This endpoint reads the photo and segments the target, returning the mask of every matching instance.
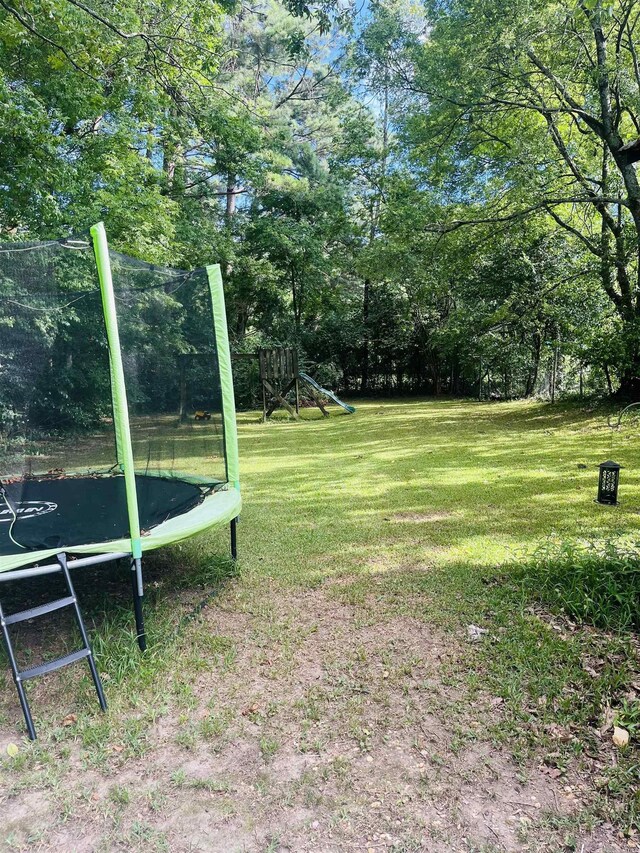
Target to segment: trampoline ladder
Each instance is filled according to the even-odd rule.
[[[35,741],[36,733],[23,682],[58,669],[82,659],[87,659],[100,705],[104,712],[107,707],[101,681],[97,669],[70,575],[65,553],[57,555],[58,566],[54,571],[61,571],[69,594],[64,597],[45,604],[9,615],[5,615],[0,604],[0,625],[7,651],[12,672],[30,739]],[[8,629],[10,625],[33,619],[66,607],[73,607],[77,625],[81,635],[83,644],[80,649],[58,658],[23,670],[19,669]]]

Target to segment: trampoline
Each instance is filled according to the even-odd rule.
[[[234,396],[221,271],[218,264],[187,271],[151,265],[110,250],[102,222],[78,237],[35,243],[0,244],[0,581],[20,579],[53,572],[124,559],[130,562],[137,637],[142,650],[144,646],[142,553],[181,540],[212,527],[230,524],[232,556],[236,556],[235,524],[241,508]],[[5,622],[0,609],[4,638],[8,645]]]
[[[29,562],[36,562],[65,551],[72,554],[91,553],[99,549],[107,553],[125,551],[129,540],[125,477],[112,475],[99,477],[33,478],[16,488],[13,484],[6,484],[5,490],[8,503],[0,504],[0,560],[5,571],[24,565],[28,554]],[[136,491],[143,552],[190,536],[209,526],[230,522],[238,513],[238,492],[215,492],[212,487],[174,478],[136,475]],[[19,521],[20,548],[7,534],[13,519],[12,504]],[[91,511],[90,522],[86,516],[87,506]]]

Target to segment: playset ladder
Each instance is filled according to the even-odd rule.
[[[299,418],[299,396],[298,359],[296,350],[289,347],[276,347],[258,349],[258,355],[263,401],[263,421],[267,420],[279,406],[284,407],[292,418]],[[295,389],[295,409],[286,398],[291,389]]]
[[[5,643],[14,680],[23,712],[30,740],[36,740],[35,729],[23,682],[58,669],[82,659],[87,659],[101,708],[104,712],[107,706],[102,686],[69,572],[66,555],[62,553],[57,556],[58,566],[51,571],[62,571],[68,593],[67,596],[33,608],[11,614],[5,615],[0,603],[0,625]],[[22,670],[18,666],[9,631],[9,626],[53,612],[66,607],[73,607],[76,622],[81,635],[83,644],[80,649],[56,659]]]

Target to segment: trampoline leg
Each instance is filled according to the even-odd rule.
[[[143,588],[142,581],[142,572],[141,559],[137,558],[132,560],[131,565],[131,571],[133,598],[136,627],[136,632],[139,646],[141,651],[145,651],[147,647],[146,638],[142,608]]]
[[[230,528],[231,550],[231,554],[233,561],[237,560],[237,518],[231,519]]]

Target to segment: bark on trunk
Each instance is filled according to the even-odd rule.
[[[237,192],[236,177],[233,173],[227,176],[226,197],[226,211],[225,213],[227,225],[229,225],[235,213],[236,209]]]
[[[367,391],[369,386],[369,323],[370,301],[370,280],[366,278],[364,282],[363,305],[363,342],[361,364],[361,391]]]
[[[613,389],[612,382],[608,365],[604,363],[603,367],[608,387],[609,394],[613,396]]]
[[[541,346],[542,340],[540,332],[536,332],[534,336],[533,345],[533,361],[527,380],[525,391],[525,397],[530,397],[534,392],[538,376],[541,351]]]

